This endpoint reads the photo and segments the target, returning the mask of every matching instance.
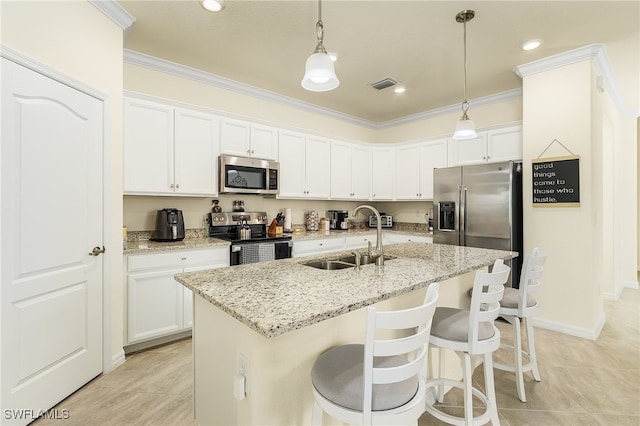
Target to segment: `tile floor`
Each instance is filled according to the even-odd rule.
[[[536,328],[536,339],[542,382],[535,382],[528,372],[525,377],[527,403],[518,400],[513,374],[495,370],[497,399],[501,423],[508,426],[525,425],[640,425],[640,294],[639,290],[625,289],[620,300],[616,302],[605,302],[607,322],[598,340],[592,341]],[[187,339],[128,356],[125,363],[110,373],[100,376],[63,401],[56,408],[69,410],[70,418],[62,420],[37,420],[33,425],[44,426],[54,423],[67,426],[76,425],[195,425],[192,414],[191,340]],[[444,403],[453,411],[460,411],[461,395],[452,391],[446,395]],[[443,424],[426,414],[419,421],[420,426]],[[498,324],[506,340],[511,337],[510,326],[499,320]],[[473,377],[482,388],[482,367],[478,367]],[[496,352],[496,357],[504,356]]]

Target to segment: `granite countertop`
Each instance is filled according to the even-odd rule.
[[[518,256],[515,252],[436,244],[411,242],[385,246],[385,254],[397,257],[392,260],[386,260],[383,268],[372,264],[363,266],[359,272],[354,268],[327,271],[306,266],[302,262],[318,259],[333,259],[350,254],[349,250],[334,253],[177,274],[175,279],[214,305],[265,337],[270,338],[424,287],[433,282],[444,280],[491,265],[497,258],[508,259]]]
[[[132,238],[127,240],[127,247],[123,250],[123,254],[129,254],[187,249],[206,248],[211,247],[228,246],[231,242],[210,237],[202,233],[188,233],[184,240],[175,242],[158,242],[148,239],[151,234],[150,232],[139,232],[142,236],[132,232]],[[307,239],[333,237],[341,237],[353,235],[372,233],[377,231],[373,228],[367,228],[363,229],[351,229],[347,231],[296,231],[287,235],[291,236],[293,241]],[[383,232],[410,234],[425,236],[432,236],[431,233],[420,232],[416,231],[398,231],[384,228]]]
[[[189,249],[208,248],[229,246],[231,242],[209,237],[205,237],[201,238],[186,238],[182,241],[170,242],[158,242],[150,240],[127,240],[127,247],[123,250],[123,254],[130,254],[152,252],[158,252],[176,250]]]

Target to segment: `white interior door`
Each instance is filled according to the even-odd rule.
[[[103,101],[2,58],[1,237],[1,257],[2,263],[0,296],[1,310],[1,386],[2,424],[27,424],[35,416],[59,402],[102,371],[102,279],[103,255],[89,255],[94,246],[102,247],[103,235]]]

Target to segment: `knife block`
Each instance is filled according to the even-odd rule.
[[[279,226],[277,225],[277,221],[274,219],[271,223],[268,228],[268,234],[273,235],[283,234],[283,226]]]

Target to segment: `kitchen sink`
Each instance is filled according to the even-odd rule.
[[[319,260],[303,262],[300,264],[319,269],[328,270],[337,270],[349,268],[354,268],[356,265],[355,255],[351,255],[332,260]],[[365,253],[360,255],[361,266],[376,262]],[[395,256],[384,255],[385,261],[395,259]]]
[[[336,270],[350,268],[356,267],[354,263],[348,263],[343,261],[337,260],[321,260],[317,261],[313,261],[303,262],[301,264],[319,269],[328,270]]]
[[[360,256],[360,264],[361,266],[373,263],[376,261],[370,257],[367,253],[361,253]],[[355,265],[356,262],[355,255],[346,256],[336,259],[339,261],[349,263]],[[395,256],[384,255],[383,257],[385,261],[390,260],[396,259]]]

